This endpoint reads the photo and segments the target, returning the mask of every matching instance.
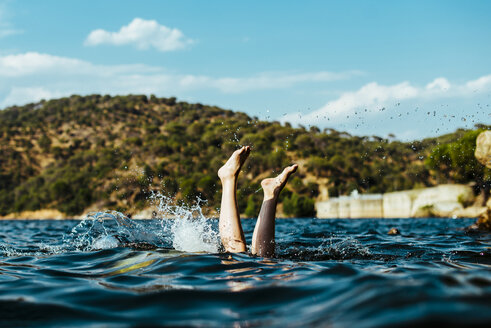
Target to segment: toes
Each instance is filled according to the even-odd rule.
[[[242,147],[236,150],[235,153],[240,154],[241,154],[245,153],[249,151],[249,147],[247,146],[242,146]]]
[[[277,180],[280,185],[282,184],[286,184],[286,182],[291,174],[292,174],[297,170],[298,166],[299,165],[295,164],[291,166],[285,168],[281,174],[277,177]]]
[[[237,149],[234,153],[234,155],[239,155],[243,153],[244,151],[244,147],[243,147],[239,149]]]
[[[289,169],[289,173],[293,173],[297,170],[298,166],[298,164],[295,164],[291,166],[287,169]]]
[[[289,175],[293,173],[297,170],[298,166],[298,164],[294,164],[294,165],[287,167],[284,169],[283,174]]]
[[[249,155],[251,150],[249,146],[244,146],[240,149],[239,149],[242,162],[243,161],[245,161],[245,160]]]
[[[251,149],[250,150],[250,146],[243,146],[241,149],[244,154],[247,155],[249,154]]]

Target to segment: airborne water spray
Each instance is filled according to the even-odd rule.
[[[191,206],[175,205],[174,200],[162,194],[153,192],[149,198],[155,205],[157,209],[157,215],[161,217],[161,223],[163,231],[166,231],[172,240],[172,246],[177,250],[189,252],[208,252],[215,253],[220,250],[220,243],[217,228],[212,224],[212,220],[208,219],[203,215],[201,205],[204,201],[198,198],[196,204]],[[170,225],[165,225],[166,221],[170,221]]]

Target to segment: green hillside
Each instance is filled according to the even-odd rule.
[[[260,179],[274,175],[291,162],[298,162],[301,167],[282,194],[282,210],[286,216],[311,216],[315,214],[313,204],[316,197],[327,187],[330,196],[349,194],[354,188],[361,192],[385,192],[434,185],[438,183],[477,181],[476,177],[486,175],[480,166],[471,167],[466,170],[482,170],[479,174],[455,174],[458,170],[446,160],[445,149],[439,150],[440,157],[428,156],[438,145],[456,143],[470,133],[463,130],[439,137],[406,143],[384,139],[376,136],[360,137],[330,129],[322,131],[317,128],[295,128],[275,122],[265,122],[241,113],[206,105],[177,102],[175,98],[161,98],[142,96],[75,96],[0,110],[0,215],[16,212],[48,208],[57,209],[69,215],[77,215],[90,208],[118,210],[129,214],[137,212],[149,205],[148,197],[152,191],[159,191],[175,198],[177,202],[192,203],[199,197],[208,201],[204,209],[213,215],[220,202],[220,184],[216,172],[233,150],[242,145],[251,145],[253,149],[240,177],[238,196],[240,211],[247,216],[257,216],[261,200]]]

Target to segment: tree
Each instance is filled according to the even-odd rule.
[[[300,196],[296,193],[292,193],[290,197],[285,198],[283,201],[283,209],[285,214],[296,217],[315,217],[315,201],[312,199],[304,196]]]
[[[214,196],[216,192],[216,189],[217,179],[215,178],[210,175],[205,175],[198,181],[197,186],[205,199],[211,202],[214,200]]]
[[[259,209],[257,203],[258,203],[254,196],[255,195],[249,195],[249,197],[247,199],[247,205],[244,214],[248,217],[257,217],[259,213]]]
[[[331,167],[329,161],[325,158],[317,156],[312,156],[314,157],[310,157],[309,161],[307,163],[307,169],[312,172],[318,176],[327,176],[328,171],[332,168]]]
[[[476,144],[476,138],[483,130],[480,129],[466,132],[462,137],[455,141],[435,147],[425,161],[425,163],[429,168],[438,172],[440,176],[451,182],[462,183],[475,182],[476,191],[484,193],[484,200],[488,197],[491,184],[491,171],[478,162],[474,155]]]
[[[43,135],[39,140],[38,143],[39,146],[43,151],[48,152],[50,148],[51,144],[51,139],[44,134]]]

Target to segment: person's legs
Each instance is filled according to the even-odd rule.
[[[231,252],[246,252],[246,244],[244,234],[241,225],[236,196],[236,188],[238,176],[241,168],[243,164],[249,155],[250,151],[250,146],[245,146],[240,149],[235,151],[226,163],[219,169],[218,174],[222,184],[222,192],[221,207],[219,221],[219,230],[221,239],[226,251]]]
[[[275,220],[277,200],[281,191],[285,185],[290,175],[294,173],[297,169],[299,165],[295,164],[284,169],[282,173],[275,178],[264,179],[261,183],[264,193],[264,197],[256,225],[254,230],[251,248],[252,254],[256,254],[263,257],[270,257],[274,255],[275,247]]]

